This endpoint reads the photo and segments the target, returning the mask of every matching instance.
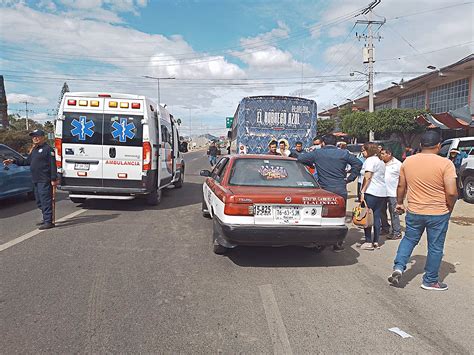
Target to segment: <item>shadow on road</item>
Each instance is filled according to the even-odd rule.
[[[351,248],[346,248],[343,252],[337,253],[333,252],[331,247],[326,248],[323,252],[319,253],[312,250],[301,247],[238,247],[228,253],[228,258],[234,263],[239,266],[246,267],[271,267],[275,268],[296,267],[328,267],[348,265],[352,265],[358,262],[357,258],[360,254]]]
[[[149,206],[143,198],[137,198],[133,200],[87,200],[83,203],[79,205],[82,207],[91,210],[143,211],[148,210],[164,210],[182,207],[199,203],[202,201],[202,184],[200,183],[185,182],[182,188],[178,189],[174,188],[164,189],[161,202],[158,206]]]
[[[108,215],[100,215],[78,216],[67,220],[63,222],[60,222],[56,223],[56,229],[61,229],[65,227],[74,226],[82,224],[92,224],[106,222],[106,221],[114,219],[120,216],[120,214],[110,214]]]
[[[399,288],[403,288],[409,284],[416,276],[424,274],[424,269],[427,257],[423,255],[416,255],[411,257],[409,262],[407,265],[407,270],[404,272],[402,277],[398,286]],[[443,281],[449,274],[456,273],[455,265],[445,261],[442,261],[439,272],[439,281]],[[417,281],[422,282],[421,276]]]
[[[35,201],[28,198],[26,194],[24,195],[10,198],[6,199],[0,201],[0,219],[7,218],[20,215],[21,214],[29,212],[38,208]],[[67,195],[63,193],[57,193],[56,198],[56,202],[67,199]]]

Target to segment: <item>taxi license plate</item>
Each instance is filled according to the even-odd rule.
[[[90,164],[86,163],[75,163],[74,169],[77,170],[89,170],[90,166]]]
[[[286,223],[293,223],[297,222],[301,219],[300,208],[299,206],[274,206],[273,209],[273,216],[274,222],[283,224]]]

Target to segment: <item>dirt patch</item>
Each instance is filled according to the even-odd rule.
[[[474,218],[472,217],[453,217],[449,220],[453,223],[463,226],[470,226],[474,224]]]

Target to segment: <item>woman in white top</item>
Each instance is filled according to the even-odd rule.
[[[372,239],[372,227],[366,228],[364,229],[365,235],[365,242],[359,247],[364,250],[374,250],[374,248],[379,248],[379,239],[381,224],[381,213],[387,193],[385,178],[385,165],[383,161],[378,158],[379,150],[378,145],[371,143],[366,143],[364,146],[364,155],[366,159],[363,165],[364,174],[364,178],[361,190],[361,202],[365,202],[367,206],[373,210],[374,222],[373,229],[374,231]]]

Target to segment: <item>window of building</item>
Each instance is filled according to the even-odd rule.
[[[419,92],[400,97],[398,101],[398,108],[424,109],[425,107],[425,94],[424,90]]]
[[[375,111],[379,110],[386,109],[391,109],[392,107],[392,100],[388,100],[388,101],[377,104],[376,103],[374,109]]]
[[[446,112],[450,110],[454,110],[464,106],[468,104],[469,82],[468,78],[458,80],[450,83],[444,84],[435,88],[430,90],[429,97],[429,108],[432,113],[439,113]]]

